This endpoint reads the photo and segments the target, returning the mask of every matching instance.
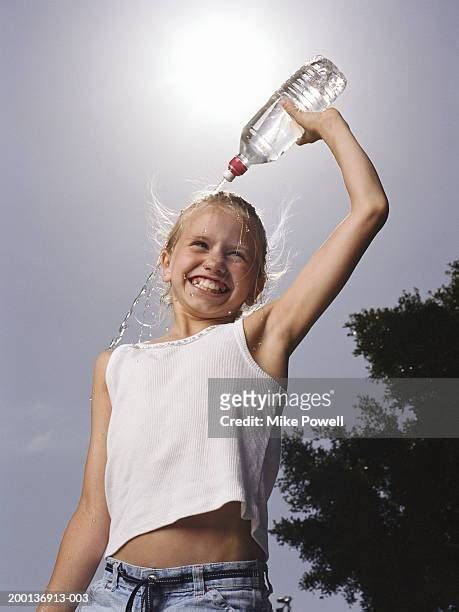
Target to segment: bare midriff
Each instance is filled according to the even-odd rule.
[[[213,511],[183,518],[169,525],[139,535],[131,539],[112,555],[115,558],[130,564],[146,567],[159,568],[175,567],[185,565],[230,561],[252,560],[257,559],[265,562],[266,556],[263,550],[251,536],[251,521],[241,519],[240,501],[232,501]]]

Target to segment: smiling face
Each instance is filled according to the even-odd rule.
[[[165,249],[161,254],[162,274],[163,280],[171,283],[171,294],[174,310],[179,309],[193,316],[213,319],[230,317],[236,313],[244,303],[252,305],[263,286],[262,276],[258,276],[260,264],[254,237],[255,233],[251,221],[229,206],[210,203],[198,208],[185,217],[183,229],[170,255]]]

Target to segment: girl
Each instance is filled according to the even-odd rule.
[[[266,282],[267,243],[264,228],[254,208],[236,195],[219,192],[194,203],[182,211],[160,255],[161,271],[173,309],[173,325],[166,335],[153,341],[127,344],[102,352],[96,360],[93,379],[91,436],[80,502],[64,534],[48,590],[81,591],[87,588],[103,556],[105,561],[105,574],[88,589],[89,602],[78,605],[78,610],[272,610],[269,596],[272,592],[267,570],[267,503],[279,468],[280,438],[257,436],[245,439],[209,437],[206,428],[207,383],[210,378],[257,378],[264,384],[285,386],[290,355],[341,290],[363,254],[388,217],[388,201],[374,167],[339,112],[332,107],[323,112],[301,112],[287,100],[283,107],[304,129],[299,146],[322,139],[329,146],[341,170],[350,200],[350,212],[311,258],[285,293],[242,317],[244,308],[256,305]]]

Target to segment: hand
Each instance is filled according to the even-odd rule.
[[[338,110],[334,107],[330,107],[321,112],[301,111],[297,107],[290,99],[285,98],[280,101],[281,105],[288,113],[300,126],[304,128],[304,133],[295,143],[300,146],[306,144],[310,144],[322,139],[324,131],[329,125],[331,120],[335,119],[337,116],[341,116]]]

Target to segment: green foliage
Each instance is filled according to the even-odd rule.
[[[459,597],[459,482],[456,474],[459,461],[459,442],[453,438],[333,439],[326,446],[319,440],[303,440],[300,429],[293,434],[282,438],[282,457],[283,477],[277,482],[293,516],[275,523],[270,531],[279,541],[297,549],[301,558],[309,565],[300,582],[300,588],[320,592],[322,597],[341,593],[349,604],[359,601],[363,610],[371,612],[451,612],[458,609]],[[371,366],[371,377],[386,380],[392,377],[455,378],[459,371],[459,260],[450,264],[451,284],[442,287],[423,302],[417,289],[414,296],[404,292],[395,308],[372,309],[351,316],[351,322],[347,324],[356,340],[355,355],[363,355]],[[367,403],[361,406],[366,415],[385,430],[397,431],[395,416]],[[399,397],[393,404],[400,407]]]
[[[435,293],[427,292],[430,297],[422,301],[418,288],[414,288],[414,294],[403,291],[397,306],[393,308],[371,309],[350,316],[350,321],[343,326],[352,330],[346,335],[354,337],[356,341],[355,356],[363,356],[370,364],[370,376],[377,379],[409,377],[458,377],[459,370],[459,259],[448,265],[452,268],[445,273],[451,276],[450,286],[442,285]]]

